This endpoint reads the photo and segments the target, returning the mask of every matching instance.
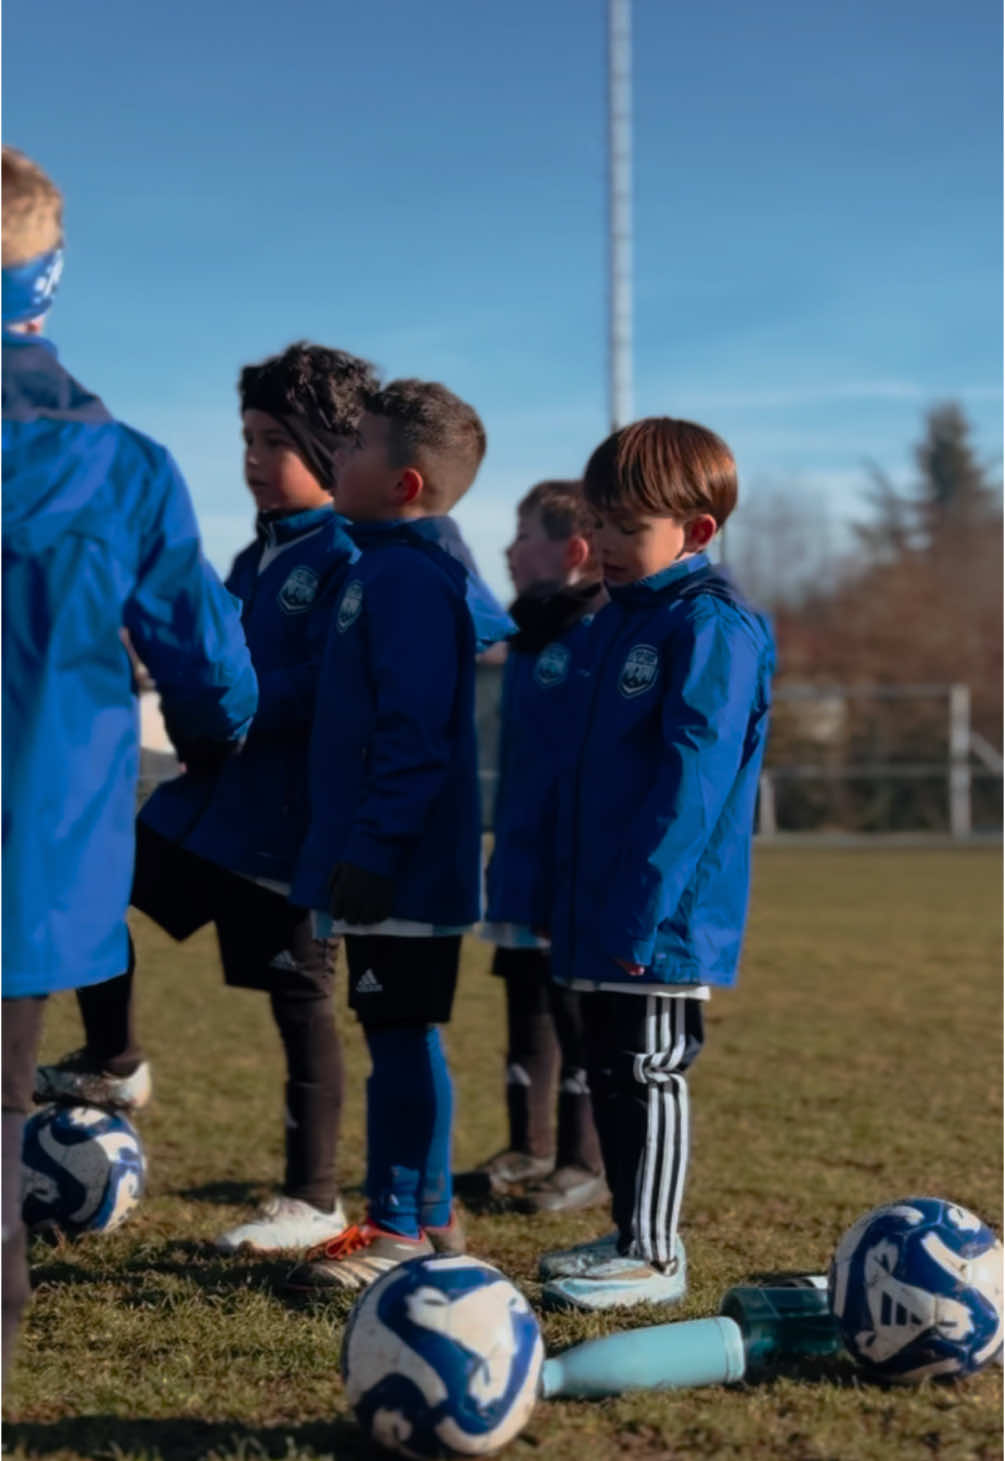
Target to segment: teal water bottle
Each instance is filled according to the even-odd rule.
[[[743,1336],[749,1372],[761,1371],[779,1363],[807,1357],[818,1358],[839,1354],[843,1348],[838,1326],[829,1308],[826,1275],[769,1275],[766,1281],[733,1287],[723,1297],[719,1312],[737,1322]]]

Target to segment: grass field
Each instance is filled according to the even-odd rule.
[[[757,856],[751,925],[740,988],[712,999],[707,1046],[693,1073],[693,1162],[683,1221],[692,1278],[689,1299],[674,1312],[638,1311],[632,1324],[713,1313],[725,1288],[753,1273],[773,1269],[823,1270],[839,1234],[869,1206],[914,1192],[950,1196],[1001,1229],[1001,863],[997,852],[763,850]],[[206,1242],[274,1184],[280,1169],[281,1060],[262,997],[221,989],[210,936],[179,948],[138,918],[141,1026],[156,1068],[157,1100],[142,1124],[151,1163],[150,1197],[119,1233],[54,1250],[37,1244],[32,1252],[35,1295],[5,1399],[5,1454],[118,1461],[356,1458],[371,1455],[345,1405],[336,1366],[345,1307],[307,1311],[288,1307],[273,1288],[287,1263],[217,1258]],[[902,1391],[863,1383],[844,1359],[811,1374],[786,1374],[761,1385],[630,1396],[608,1402],[543,1402],[510,1454],[548,1458],[783,1458],[787,1461],[893,1461],[897,1458],[992,1458],[1001,1456],[1001,1370],[959,1384]],[[450,1042],[458,1094],[457,1165],[472,1164],[502,1143],[502,1006],[498,982],[486,976],[489,949],[470,940]],[[469,1224],[472,1250],[499,1264],[536,1300],[536,1253],[601,1231],[604,1214],[562,1218],[474,1217]],[[362,1179],[362,1095],[366,1062],[358,1031],[344,1020],[350,1075],[341,1165],[347,1187]],[[50,1007],[44,1052],[52,1056],[80,1042],[74,1001],[61,996]],[[545,1340],[554,1349],[619,1326],[601,1318],[544,1316]]]

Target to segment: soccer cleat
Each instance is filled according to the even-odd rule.
[[[265,1202],[251,1219],[225,1232],[213,1242],[218,1250],[228,1253],[246,1252],[264,1254],[286,1250],[311,1249],[344,1231],[348,1220],[341,1202],[337,1200],[333,1211],[322,1211],[302,1200],[280,1194]]]
[[[309,1293],[355,1292],[363,1289],[387,1272],[411,1258],[432,1255],[435,1250],[428,1236],[410,1238],[386,1231],[367,1220],[361,1224],[349,1226],[340,1234],[314,1249],[287,1276],[284,1286],[289,1291]]]
[[[439,1226],[433,1225],[423,1225],[423,1231],[437,1253],[460,1255],[467,1252],[465,1231],[455,1207],[452,1206],[449,1224]]]
[[[528,1212],[571,1212],[609,1203],[610,1195],[604,1176],[578,1166],[561,1166],[546,1177],[528,1185],[517,1201],[518,1210]]]
[[[548,1251],[540,1257],[538,1268],[539,1278],[542,1283],[557,1278],[577,1275],[595,1262],[618,1257],[619,1233],[615,1231],[566,1249]]]
[[[507,1149],[496,1154],[475,1168],[455,1174],[453,1187],[459,1196],[475,1200],[507,1195],[529,1182],[542,1178],[554,1170],[554,1158],[540,1158],[518,1150]]]
[[[83,1047],[65,1056],[56,1064],[39,1066],[36,1071],[34,1098],[35,1102],[80,1105],[129,1112],[144,1108],[150,1102],[152,1091],[152,1078],[149,1061],[143,1060],[131,1075],[117,1076],[101,1068]]]
[[[590,1311],[633,1307],[645,1303],[666,1304],[678,1301],[686,1294],[686,1261],[682,1243],[678,1238],[674,1261],[664,1267],[658,1267],[634,1252],[607,1258],[600,1256],[594,1261],[583,1265],[578,1273],[550,1279],[542,1289],[542,1304],[547,1308],[573,1308]]]

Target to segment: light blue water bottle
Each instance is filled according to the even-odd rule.
[[[737,1324],[729,1317],[717,1316],[631,1330],[584,1342],[544,1362],[541,1379],[541,1395],[545,1398],[564,1396],[598,1398],[641,1389],[675,1389],[695,1386],[733,1383],[743,1378],[745,1366],[744,1342]]]

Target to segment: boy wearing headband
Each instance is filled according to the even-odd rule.
[[[331,615],[349,567],[360,557],[331,498],[334,451],[358,426],[364,392],[377,386],[370,364],[346,352],[300,343],[260,364],[244,367],[239,380],[246,482],[257,506],[256,539],[236,557],[226,584],[241,602],[244,628],[260,684],[260,707],[242,754],[223,765],[188,761],[185,775],[160,787],[145,805],[138,822],[138,855],[132,902],[180,941],[211,921],[215,923],[226,984],[266,992],[286,1055],[285,1127],[286,1171],[282,1190],[255,1215],[217,1238],[221,1251],[307,1248],[345,1227],[346,1218],[336,1191],[335,1155],[342,1100],[342,1063],[332,1004],[335,940],[314,938],[310,914],[286,898],[297,852],[307,830],[307,754],[320,659]],[[85,1050],[39,1072],[38,1097],[135,1108],[149,1100],[150,1074],[133,1029],[132,967],[104,988],[78,995],[86,1036]]]
[[[3,388],[3,1019],[3,1328],[4,1366],[28,1292],[20,1174],[22,1128],[30,1104],[45,998],[61,988],[101,989],[128,961],[127,910],[133,859],[133,823],[138,763],[138,717],[131,665],[121,634],[126,631],[157,682],[167,727],[181,755],[222,761],[240,742],[256,709],[256,685],[235,602],[203,559],[189,493],[165,449],[113,419],[100,401],[66,373],[41,331],[62,268],[61,194],[41,170],[17,150],[4,146],[2,158]]]

